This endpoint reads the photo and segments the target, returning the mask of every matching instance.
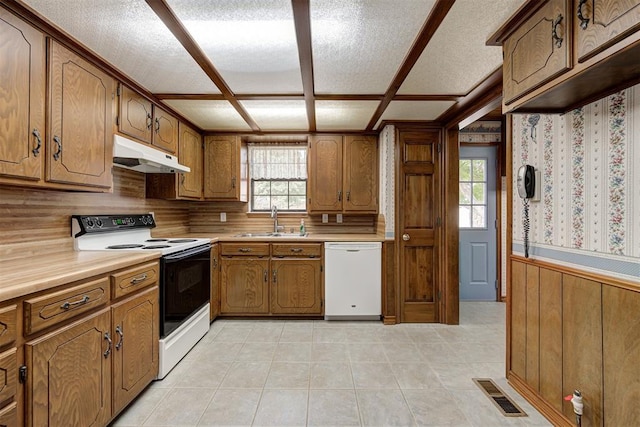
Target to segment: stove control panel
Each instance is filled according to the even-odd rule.
[[[113,215],[73,215],[71,218],[72,224],[72,234],[74,238],[89,233],[98,233],[119,231],[143,228],[153,228],[156,226],[153,215],[148,212],[143,214]]]

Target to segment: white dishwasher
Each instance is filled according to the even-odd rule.
[[[324,244],[325,262],[325,320],[379,320],[381,315],[381,252],[382,244],[378,242],[329,242]]]

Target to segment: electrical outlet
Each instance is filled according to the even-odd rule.
[[[220,215],[220,222],[226,222],[227,220],[226,214],[225,212],[221,212]]]
[[[336,222],[338,223],[342,223],[343,221],[343,215],[341,214],[337,214],[336,217]]]
[[[322,214],[322,223],[328,223],[328,214]]]

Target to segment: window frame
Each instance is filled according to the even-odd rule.
[[[459,190],[458,203],[459,211],[458,226],[459,230],[486,230],[489,228],[487,212],[488,214],[488,179],[487,175],[488,173],[489,159],[486,157],[466,157],[464,158],[459,158],[458,167],[460,171],[460,162],[465,161],[470,161],[471,175],[469,180],[462,180],[459,176],[458,181]],[[483,226],[473,226],[473,208],[476,206],[480,206],[484,208],[484,222]],[[478,203],[474,202],[473,191],[474,184],[484,184],[484,203]],[[470,200],[469,203],[460,203],[460,184],[469,184],[471,188]],[[473,173],[473,161],[482,161],[484,164],[484,176],[483,180],[476,180]],[[469,214],[470,224],[469,226],[462,226],[461,224],[460,207],[468,207],[470,210]]]

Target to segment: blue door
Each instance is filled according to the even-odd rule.
[[[493,146],[472,147],[464,146],[460,148],[459,195],[459,258],[460,300],[481,301],[497,301],[497,262],[496,191],[496,168],[497,148]]]

